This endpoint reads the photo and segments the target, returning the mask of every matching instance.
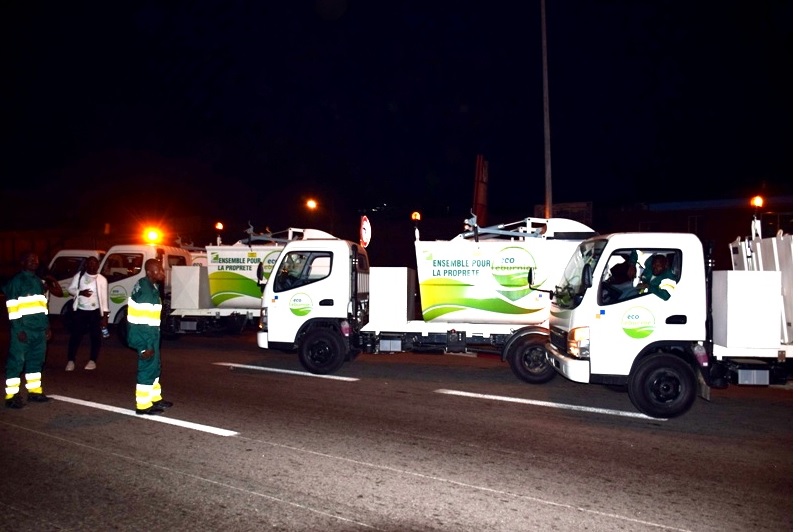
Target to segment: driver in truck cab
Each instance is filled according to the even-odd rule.
[[[646,269],[641,276],[641,282],[636,286],[641,294],[653,293],[664,300],[668,300],[673,294],[675,290],[677,280],[675,275],[669,267],[669,262],[666,256],[661,254],[656,254],[651,259],[651,270]]]

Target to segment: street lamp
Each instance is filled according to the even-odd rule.
[[[325,213],[329,215],[330,221],[329,220],[330,229],[330,233],[334,233],[334,213],[332,207],[328,208],[322,208],[322,206],[319,202],[312,198],[310,198],[304,203],[308,210],[312,212],[318,210],[323,214]]]

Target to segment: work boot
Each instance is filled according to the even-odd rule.
[[[10,398],[5,400],[5,404],[7,408],[20,409],[24,407],[24,403],[22,401],[21,397],[17,394]]]
[[[28,402],[41,402],[41,403],[50,401],[50,398],[45,395],[42,393],[29,393],[28,396]]]
[[[151,407],[144,409],[136,409],[136,415],[156,415],[160,414],[164,412],[164,410],[153,405]]]
[[[154,407],[164,409],[172,407],[174,403],[169,401],[164,400],[160,400],[152,403]]]

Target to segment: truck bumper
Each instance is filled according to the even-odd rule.
[[[257,336],[257,344],[259,348],[267,349],[269,348],[268,337],[268,333],[264,331],[258,331]]]
[[[549,343],[546,346],[546,357],[549,364],[560,374],[573,382],[590,383],[590,360],[581,360],[566,356]]]

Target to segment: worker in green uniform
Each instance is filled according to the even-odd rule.
[[[655,254],[651,259],[651,266],[650,271],[646,270],[641,276],[641,281],[637,287],[641,294],[652,293],[664,300],[669,300],[675,290],[677,281],[675,275],[668,266],[668,260],[666,256],[661,254]]]
[[[128,345],[137,351],[138,356],[136,394],[136,414],[153,415],[163,413],[164,409],[171,407],[173,403],[162,399],[160,379],[161,364],[160,349],[160,330],[162,303],[158,286],[165,280],[165,273],[159,259],[148,259],[145,263],[145,276],[136,283],[128,300]]]
[[[39,264],[39,256],[33,252],[25,252],[20,259],[22,270],[9,280],[4,289],[10,325],[10,346],[6,364],[5,403],[8,408],[21,409],[24,405],[19,394],[22,381],[21,375],[23,371],[28,402],[46,402],[50,399],[43,393],[42,382],[42,371],[45,359],[47,342],[51,337],[47,303],[47,290],[59,297],[63,297],[63,290],[53,276],[46,276],[44,280],[36,275]]]

